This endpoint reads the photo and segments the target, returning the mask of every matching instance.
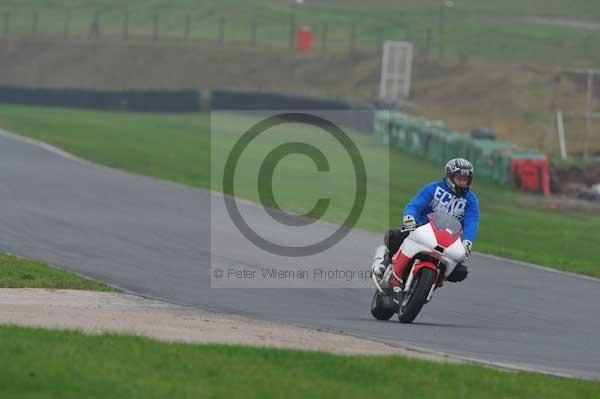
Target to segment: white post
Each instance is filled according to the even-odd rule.
[[[413,50],[413,46],[410,42],[408,47],[407,45],[407,55],[405,56],[404,77],[403,84],[404,82],[403,89],[403,94],[407,99],[410,94],[411,83],[412,77],[412,70]]]
[[[379,89],[379,98],[384,101],[393,103],[409,97],[411,80],[413,52],[413,47],[412,43],[406,42],[397,42],[385,41],[383,48],[383,52],[381,74]]]
[[[380,87],[379,91],[379,95],[381,99],[387,99],[387,71],[389,63],[390,52],[389,50],[391,43],[386,41],[384,44],[383,52],[383,56],[381,68]]]
[[[587,77],[587,90],[586,113],[586,130],[585,134],[584,143],[583,156],[586,161],[589,159],[589,138],[591,129],[592,115],[593,88],[593,80],[594,76],[592,71],[590,70]]]
[[[567,159],[567,155],[565,139],[565,135],[563,119],[562,111],[560,110],[558,111],[557,112],[557,122],[559,138],[561,157],[562,161]]]

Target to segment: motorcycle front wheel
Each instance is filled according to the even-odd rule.
[[[411,323],[417,316],[426,302],[432,286],[435,282],[438,273],[428,268],[423,268],[413,281],[411,286],[403,299],[398,315],[400,323]]]
[[[371,303],[371,314],[378,320],[388,320],[395,314],[397,310],[397,306],[392,301],[391,297],[383,295],[376,289]]]

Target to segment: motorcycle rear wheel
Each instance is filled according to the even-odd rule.
[[[398,315],[400,323],[412,323],[419,313],[426,302],[431,288],[435,281],[437,274],[432,270],[428,268],[423,268],[416,277],[406,295],[409,295],[408,301],[405,306],[401,306]]]

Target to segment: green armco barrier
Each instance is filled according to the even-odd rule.
[[[427,143],[427,139],[425,131],[425,126],[421,124],[414,124],[407,132],[407,139],[405,144],[407,149],[412,153],[416,155],[423,156],[425,153]]]
[[[414,126],[418,126],[418,121],[413,118],[410,118],[397,116],[396,118],[392,117],[390,128],[391,126],[392,135],[394,139],[390,144],[395,145],[401,148],[406,148],[408,140],[408,132],[412,130]]]
[[[505,185],[512,185],[511,158],[510,151],[499,150],[499,151],[493,154],[492,158],[493,162],[492,173],[492,179],[495,181]]]
[[[374,134],[378,137],[384,142],[388,141],[387,135],[388,127],[390,119],[389,111],[376,111],[374,119]]]
[[[467,157],[468,146],[470,145],[470,138],[462,134],[455,132],[453,132],[447,136],[447,137],[444,155],[445,155],[444,159],[449,159],[457,157]]]
[[[415,119],[400,113],[392,113],[388,111],[377,111],[375,118],[375,134],[381,137],[381,140],[386,144],[399,147],[404,147],[407,139],[407,132],[415,123]]]
[[[529,159],[533,160],[546,159],[546,155],[535,151],[525,150],[514,150],[511,154],[513,159]]]
[[[545,159],[546,155],[533,151],[519,150],[509,143],[485,140],[476,140],[465,134],[449,129],[442,121],[431,121],[421,118],[394,111],[377,111],[375,117],[375,133],[385,143],[440,164],[444,164],[449,158],[464,157],[471,160],[479,176],[491,179],[499,183],[507,185],[512,185],[511,159]]]
[[[474,140],[468,157],[471,160],[479,175],[485,178],[490,178],[503,183],[509,181],[510,173],[510,157],[502,154],[509,154],[513,146],[507,143],[483,140]],[[503,156],[507,159],[502,162]]]
[[[453,140],[455,133],[451,130],[442,126],[441,128],[433,128],[429,129],[429,140],[426,157],[434,162],[439,164],[445,162],[444,160],[447,156],[449,151],[448,148],[448,142]]]

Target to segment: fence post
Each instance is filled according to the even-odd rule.
[[[384,37],[384,32],[383,28],[379,28],[377,32],[376,47],[377,45],[377,53],[381,53],[383,51]]]
[[[256,18],[253,14],[250,25],[250,39],[251,45],[255,47],[257,44],[257,25]]]
[[[153,26],[152,41],[154,42],[158,42],[159,40],[159,16],[158,14],[154,14],[153,17]]]
[[[438,56],[439,60],[442,60],[444,56],[444,36],[445,14],[445,8],[446,8],[445,4],[441,4],[439,9],[438,32]]]
[[[428,28],[426,32],[425,45],[425,56],[426,60],[429,60],[431,55],[432,43],[432,29]]]
[[[8,38],[10,34],[11,14],[10,11],[6,11],[3,16],[3,34],[4,38]]]
[[[326,51],[327,49],[327,41],[328,29],[328,25],[329,24],[325,23],[322,25],[321,36],[321,47],[323,51]]]
[[[39,20],[38,13],[37,11],[33,11],[32,18],[32,27],[31,31],[32,37],[36,37],[38,33],[38,24]]]
[[[126,10],[123,15],[122,30],[122,39],[125,41],[129,39],[129,12],[130,11]]]
[[[219,19],[218,32],[218,41],[219,45],[224,46],[225,38],[225,34],[226,20],[223,16]]]
[[[557,111],[559,107],[559,101],[561,81],[561,76],[559,71],[552,79],[552,94],[549,103],[549,121],[547,130],[546,151],[552,152],[555,123],[555,116]]]
[[[356,49],[356,26],[354,23],[350,28],[350,32],[349,49],[350,53],[354,53]]]
[[[186,15],[184,27],[184,41],[186,45],[189,42],[191,29],[191,17],[189,13]]]
[[[413,43],[414,46],[417,47],[417,45],[415,41],[416,40],[413,36],[411,29],[407,26],[404,31],[405,41]]]
[[[594,76],[593,72],[589,69],[587,76],[587,88],[586,111],[586,125],[584,141],[583,153],[583,157],[585,161],[589,160],[589,139],[590,133],[592,129],[592,118],[593,88],[593,84]]]
[[[99,23],[100,25],[99,16],[99,11],[96,11],[94,14],[91,25],[89,34],[89,38],[98,38],[100,35],[100,28]]]
[[[65,15],[64,28],[64,39],[68,39],[70,34],[70,27],[72,15],[72,11],[68,9]]]
[[[294,4],[293,1],[290,5],[290,12],[289,31],[290,29],[289,44],[290,48],[293,49],[295,44],[295,40],[296,22],[295,13],[296,9]]]

